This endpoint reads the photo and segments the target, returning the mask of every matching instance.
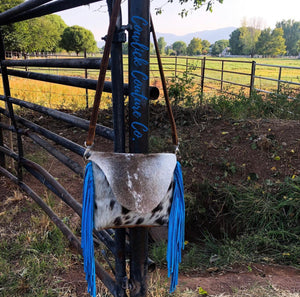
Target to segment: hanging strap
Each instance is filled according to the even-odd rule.
[[[120,8],[121,0],[116,0],[113,8],[109,27],[105,46],[101,63],[100,69],[94,101],[87,139],[86,142],[86,146],[92,146],[94,141],[95,135],[96,126],[99,110],[100,103],[104,85],[106,72],[108,66],[109,58],[114,31],[115,31],[116,23]],[[156,52],[159,68],[163,89],[166,104],[169,118],[171,123],[172,135],[173,144],[178,148],[178,136],[177,132],[176,125],[169,98],[161,58],[159,51],[156,35],[153,24],[152,17],[150,17],[152,33]]]
[[[172,137],[173,143],[177,148],[178,144],[178,137],[175,120],[174,117],[172,110],[168,93],[167,88],[166,82],[163,69],[162,63],[157,40],[151,15],[150,18],[152,33],[155,47],[160,74],[162,83],[165,100],[170,121],[172,130]]]
[[[114,33],[115,32],[116,24],[120,9],[121,0],[116,0],[114,4],[112,12],[107,36],[106,37],[106,42],[101,63],[99,76],[98,79],[94,101],[90,122],[88,134],[86,142],[86,146],[92,146],[94,142],[96,126],[99,110],[100,103],[104,85],[106,72],[108,65],[109,61],[109,57]]]

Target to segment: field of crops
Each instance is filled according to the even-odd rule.
[[[80,109],[85,107],[87,102],[86,91],[87,90],[55,84],[14,77],[10,77],[11,96],[54,108]],[[251,79],[252,59],[248,58],[229,59],[219,58],[207,58],[205,62],[204,85],[204,89],[207,94],[211,94],[212,88],[236,93],[242,88],[248,92]],[[279,86],[277,80],[300,83],[300,59],[255,59],[256,63],[254,88],[270,91],[276,91]],[[201,82],[201,67],[203,62],[203,58],[184,57],[162,57],[166,77],[170,80],[177,75],[179,76],[186,72],[189,76],[193,76],[196,86]],[[82,70],[56,69],[38,69],[30,68],[29,71],[36,71],[51,74],[84,77],[86,71]],[[152,85],[159,81],[159,72],[156,58],[152,57],[150,63],[150,81]],[[128,68],[127,57],[124,57],[124,81],[128,82]],[[98,70],[88,70],[88,78],[97,79],[98,75]],[[110,105],[111,94],[105,94],[102,101],[104,106]],[[88,91],[88,104],[91,105],[93,100],[94,91]],[[298,94],[300,87],[296,85],[290,85]],[[107,80],[111,79],[109,70],[107,73]],[[2,82],[0,88],[0,93],[3,94]],[[280,86],[286,85],[283,81]],[[224,82],[216,81],[222,79]]]

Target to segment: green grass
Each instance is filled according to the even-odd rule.
[[[57,227],[50,223],[49,218],[39,209],[35,203],[30,201],[29,198],[18,191],[15,191],[12,197],[8,197],[3,203],[3,212],[0,216],[1,239],[0,244],[0,297],[13,296],[17,297],[26,296],[59,296],[63,290],[60,286],[60,279],[58,275],[67,271],[72,263],[72,255],[68,249],[68,241]],[[51,202],[51,198],[48,195],[45,199]]]
[[[216,266],[221,269],[237,263],[242,264],[253,262],[261,262],[283,264],[299,267],[300,251],[299,244],[300,234],[299,220],[300,216],[300,177],[293,178],[286,178],[284,182],[277,184],[267,183],[259,187],[255,185],[251,186],[235,186],[227,184],[219,185],[203,185],[199,187],[197,194],[202,200],[194,199],[192,193],[186,195],[186,226],[193,226],[193,230],[198,230],[198,240],[194,238],[194,242],[186,242],[182,263],[180,267],[182,272],[197,269],[205,269],[212,266]],[[160,243],[152,246],[150,255],[159,266],[166,267],[166,243]],[[220,233],[217,239],[210,230],[215,225],[219,224],[219,218],[223,218],[224,223]],[[210,197],[217,197],[214,203],[209,204]]]
[[[251,96],[241,93],[237,96],[221,95],[217,96],[217,95],[211,97],[207,99],[206,103],[214,109],[218,113],[229,118],[239,119],[254,118],[269,118],[292,119],[299,120],[300,112],[300,95],[298,95],[296,100],[289,100],[289,92],[285,94],[275,95],[269,95],[265,96],[255,93]]]

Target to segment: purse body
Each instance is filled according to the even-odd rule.
[[[123,228],[141,226],[147,227],[168,225],[169,216],[172,204],[173,190],[173,174],[176,163],[176,156],[172,154],[128,154],[110,153],[92,152],[87,160],[92,162],[95,195],[94,200],[94,226],[96,230],[100,230],[110,228]]]

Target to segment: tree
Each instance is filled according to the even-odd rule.
[[[187,47],[185,42],[181,41],[177,41],[173,43],[172,47],[173,49],[176,53],[176,55],[185,55],[186,53],[186,51]]]
[[[188,10],[184,8],[183,8],[179,14],[182,17],[187,16],[190,11],[192,10],[196,10],[206,5],[206,10],[212,12],[212,9],[215,2],[223,3],[223,0],[180,0],[176,1],[172,0],[168,0],[169,3],[177,2],[181,4],[182,6],[185,4],[193,2],[193,8]],[[155,8],[156,12],[156,14],[161,14],[163,10],[161,5],[161,7],[159,7]]]
[[[218,41],[217,41],[213,44],[212,49],[212,55],[218,55],[222,53],[224,49],[228,47],[229,45],[229,40],[220,40]]]
[[[211,45],[209,41],[207,40],[202,40],[202,54],[206,55],[207,54],[208,54],[210,46]]]
[[[21,22],[16,23],[3,27],[3,31],[5,46],[6,50],[21,51],[27,52],[52,51],[56,51],[58,47],[63,31],[67,26],[59,15],[48,15],[38,18],[36,18]],[[20,0],[7,0],[4,4],[0,4],[0,12],[8,9],[24,2]]]
[[[14,50],[14,47],[18,47],[17,46],[19,42],[20,41],[16,32],[18,30],[20,31],[23,25],[24,24],[18,23],[12,23],[14,24],[6,25],[1,27],[1,32],[3,36],[4,43],[7,50]],[[0,13],[1,13],[7,10],[24,2],[23,0],[9,0],[2,2],[1,0],[0,5]]]
[[[276,23],[276,28],[282,28],[284,33],[283,37],[285,38],[286,50],[288,55],[296,55],[298,54],[297,47],[297,43],[300,38],[300,22],[297,22],[293,20],[286,20],[288,21],[283,20],[283,21]]]
[[[25,38],[26,42],[23,46],[25,51],[30,52],[40,52],[45,51],[56,52],[59,48],[59,47],[64,29],[68,27],[67,26],[59,15],[47,15],[42,17],[33,19],[26,21],[28,27]]]
[[[165,48],[167,44],[164,39],[164,37],[160,37],[159,39],[158,37],[158,46],[160,54],[163,55],[165,54]]]
[[[275,56],[284,55],[286,52],[286,47],[285,42],[283,29],[281,28],[276,28],[272,31],[271,38],[271,42],[270,47],[271,49],[270,54],[271,56]]]
[[[77,55],[81,52],[85,50],[89,52],[93,52],[97,51],[97,46],[92,32],[91,31],[79,26],[75,25],[76,26],[67,27],[63,32],[61,42],[60,44],[62,48],[69,52],[70,51],[75,51]]]
[[[269,28],[263,29],[260,35],[256,44],[256,50],[258,54],[264,55],[268,55],[269,51],[269,49],[271,42],[271,29]]]
[[[234,55],[241,55],[243,51],[243,45],[240,39],[241,32],[239,27],[238,29],[234,30],[230,35],[229,43],[230,49],[231,54]]]
[[[275,56],[282,55],[286,53],[286,49],[285,42],[283,35],[283,31],[282,28],[276,28],[272,31],[270,28],[266,28],[268,29],[263,30],[257,42],[256,47],[258,53],[267,56]]]
[[[6,1],[1,1],[0,4],[0,13],[1,13],[7,10],[24,2],[24,0],[4,0]]]
[[[196,38],[194,37],[190,42],[188,46],[186,51],[188,56],[200,55],[202,52],[202,42],[200,38]]]
[[[255,46],[259,36],[261,34],[261,30],[253,27],[248,27],[244,26],[240,28],[240,36],[239,38],[242,44],[242,53],[245,55],[251,55],[252,58],[254,56],[256,47]]]
[[[297,51],[299,55],[300,58],[300,40],[298,40],[296,44]]]

